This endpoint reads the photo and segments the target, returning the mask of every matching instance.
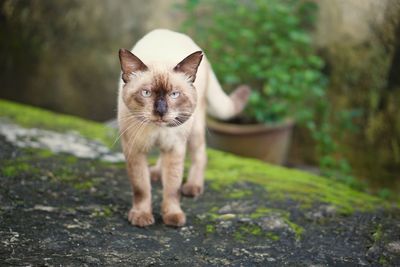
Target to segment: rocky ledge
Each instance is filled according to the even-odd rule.
[[[187,216],[187,225],[181,228],[171,228],[163,225],[160,215],[161,185],[154,184],[153,190],[155,225],[143,229],[130,226],[126,217],[130,204],[131,194],[122,156],[112,143],[118,135],[112,130],[100,124],[57,114],[0,100],[0,265],[33,266],[95,266],[99,265],[116,266],[180,265],[185,266],[327,266],[400,266],[400,216],[399,203],[390,203],[326,178],[209,150],[209,164],[206,175],[206,189],[204,195],[196,199],[182,198],[182,204]]]

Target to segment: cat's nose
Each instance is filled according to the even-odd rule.
[[[156,100],[154,106],[154,110],[155,114],[160,116],[160,117],[164,116],[167,112],[168,106],[166,101],[164,101],[166,100],[161,98]]]

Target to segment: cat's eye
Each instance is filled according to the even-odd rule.
[[[141,94],[143,97],[150,97],[151,96],[151,92],[150,91],[146,89],[142,89]]]
[[[180,96],[180,92],[175,91],[171,93],[170,96],[171,98],[175,99],[179,97]]]

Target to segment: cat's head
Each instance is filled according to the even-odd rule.
[[[151,65],[147,66],[137,57],[129,51],[125,49],[120,49],[119,54],[122,72],[122,79],[125,83],[122,92],[122,98],[125,104],[131,113],[130,115],[145,123],[152,123],[161,126],[165,126],[172,127],[181,125],[189,119],[195,109],[197,100],[197,94],[193,84],[195,80],[198,67],[204,54],[200,51],[194,52],[169,69],[161,68]]]

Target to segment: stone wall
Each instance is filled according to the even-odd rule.
[[[1,88],[0,97],[38,106],[57,111],[97,120],[106,120],[115,117],[117,85],[120,67],[118,61],[118,49],[122,47],[129,48],[143,35],[149,30],[159,27],[170,28],[176,28],[179,23],[179,16],[174,4],[179,1],[165,0],[150,0],[146,1],[134,0],[113,1],[103,0],[42,1],[38,0],[27,1],[1,0],[0,5],[0,60],[3,66],[0,75]]]
[[[340,0],[336,1],[322,0],[318,2],[320,7],[315,37],[316,45],[328,64],[326,69],[330,79],[329,94],[336,112],[342,109],[355,110],[361,111],[361,115],[353,119],[359,131],[353,132],[346,132],[343,139],[338,140],[341,146],[341,151],[349,158],[357,176],[368,177],[384,182],[389,186],[394,179],[399,179],[400,153],[400,109],[396,103],[400,103],[400,1],[392,0],[375,1],[371,0]],[[341,130],[340,125],[334,125],[337,129]]]

